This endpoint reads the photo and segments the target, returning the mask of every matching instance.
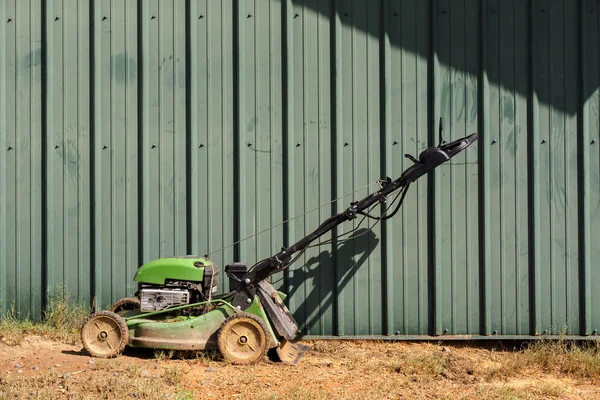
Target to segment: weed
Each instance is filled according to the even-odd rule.
[[[65,342],[73,345],[79,341],[79,330],[90,313],[90,308],[84,304],[71,302],[69,291],[60,285],[56,290],[56,294],[49,297],[47,306],[43,312],[41,321],[32,321],[29,316],[21,318],[16,311],[14,304],[10,307],[4,315],[0,317],[0,336],[5,343],[12,345],[19,345],[26,335],[38,335]]]
[[[155,349],[154,352],[154,356],[157,362],[158,361],[164,361],[168,359],[172,359],[175,355],[175,351],[174,350],[164,351],[166,350]]]
[[[220,360],[221,356],[218,350],[214,349],[212,350],[208,350],[195,352],[194,355],[195,360],[203,364],[207,364],[213,361]]]
[[[126,370],[129,376],[136,378],[138,378],[142,376],[142,369],[139,367],[133,364],[127,366]]]
[[[177,385],[182,382],[181,381],[183,377],[184,373],[183,372],[179,367],[176,366],[170,367],[165,368],[165,370],[163,374],[163,378],[164,378],[167,384],[173,385]]]
[[[90,307],[80,303],[72,303],[69,291],[63,286],[58,286],[54,295],[49,297],[47,307],[43,314],[45,323],[53,328],[77,333],[91,312]]]
[[[178,389],[176,393],[175,394],[177,400],[191,400],[196,398],[195,392],[194,391],[183,388],[178,387]]]

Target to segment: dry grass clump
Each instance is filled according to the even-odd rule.
[[[547,372],[552,372],[566,374],[578,378],[582,378],[589,379],[595,382],[600,382],[600,347],[598,342],[584,342],[568,341],[563,339],[551,340],[544,339],[527,344],[519,353],[519,357],[514,359],[512,366],[514,369],[521,370],[525,368],[540,368]]]
[[[33,321],[28,317],[20,318],[13,307],[0,317],[0,339],[3,343],[11,345],[19,345],[26,335],[36,335],[41,336],[71,344],[76,344],[79,340],[79,332],[83,324],[92,311],[88,305],[72,302],[70,294],[66,288],[58,286],[54,295],[49,297],[47,306],[43,312],[43,317],[41,321]]]

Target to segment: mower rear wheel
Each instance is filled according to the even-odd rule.
[[[113,313],[118,313],[122,311],[126,311],[140,309],[141,303],[138,298],[122,298],[116,302],[111,306],[110,311],[115,312]]]
[[[253,314],[241,312],[230,316],[221,325],[218,335],[218,347],[225,360],[237,365],[242,365],[253,364],[259,361],[266,353],[269,347],[269,339],[266,326],[262,319]]]
[[[84,324],[81,331],[81,337],[84,347],[91,356],[102,358],[108,358],[113,357],[119,354],[123,351],[129,340],[129,332],[124,320],[118,315],[110,311],[101,311],[91,315]]]

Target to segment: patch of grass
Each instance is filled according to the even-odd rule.
[[[263,400],[327,400],[332,398],[331,394],[325,393],[322,391],[317,390],[307,387],[303,386],[299,386],[292,389],[288,392],[282,394],[270,392],[263,392],[258,394],[257,398]],[[336,397],[340,400],[344,398]]]
[[[394,372],[401,373],[407,375],[412,375],[432,378],[437,377],[447,368],[448,362],[447,358],[442,353],[431,353],[415,354],[407,353],[402,355],[399,361],[392,363],[391,367]]]
[[[89,306],[71,301],[71,296],[66,288],[60,286],[56,288],[56,293],[48,299],[48,304],[43,312],[41,321],[34,321],[28,316],[24,318],[18,315],[13,305],[4,315],[0,316],[0,336],[5,343],[11,345],[19,345],[27,335],[38,335],[72,344],[79,342],[79,332],[83,324],[92,311]]]
[[[548,383],[544,383],[534,387],[534,391],[541,397],[551,397],[562,398],[567,390],[565,386],[558,384]]]

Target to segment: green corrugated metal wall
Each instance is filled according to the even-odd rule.
[[[594,306],[600,292],[600,188],[599,139],[600,81],[600,0],[429,0],[368,1],[364,0],[137,0],[0,0],[0,312],[12,306],[23,316],[39,317],[47,298],[63,283],[76,298],[105,306],[137,289],[131,279],[140,264],[162,256],[208,253],[220,266],[239,259],[252,263],[300,237],[349,203],[351,196],[225,250],[219,248],[388,176],[396,177],[410,164],[401,155],[414,154],[435,142],[437,118],[443,117],[448,139],[479,131],[482,137],[476,145],[413,187],[400,216],[349,243],[312,249],[276,282],[291,294],[290,307],[308,335],[516,335],[531,335],[568,328],[569,334],[588,335],[600,328],[600,308]]]

